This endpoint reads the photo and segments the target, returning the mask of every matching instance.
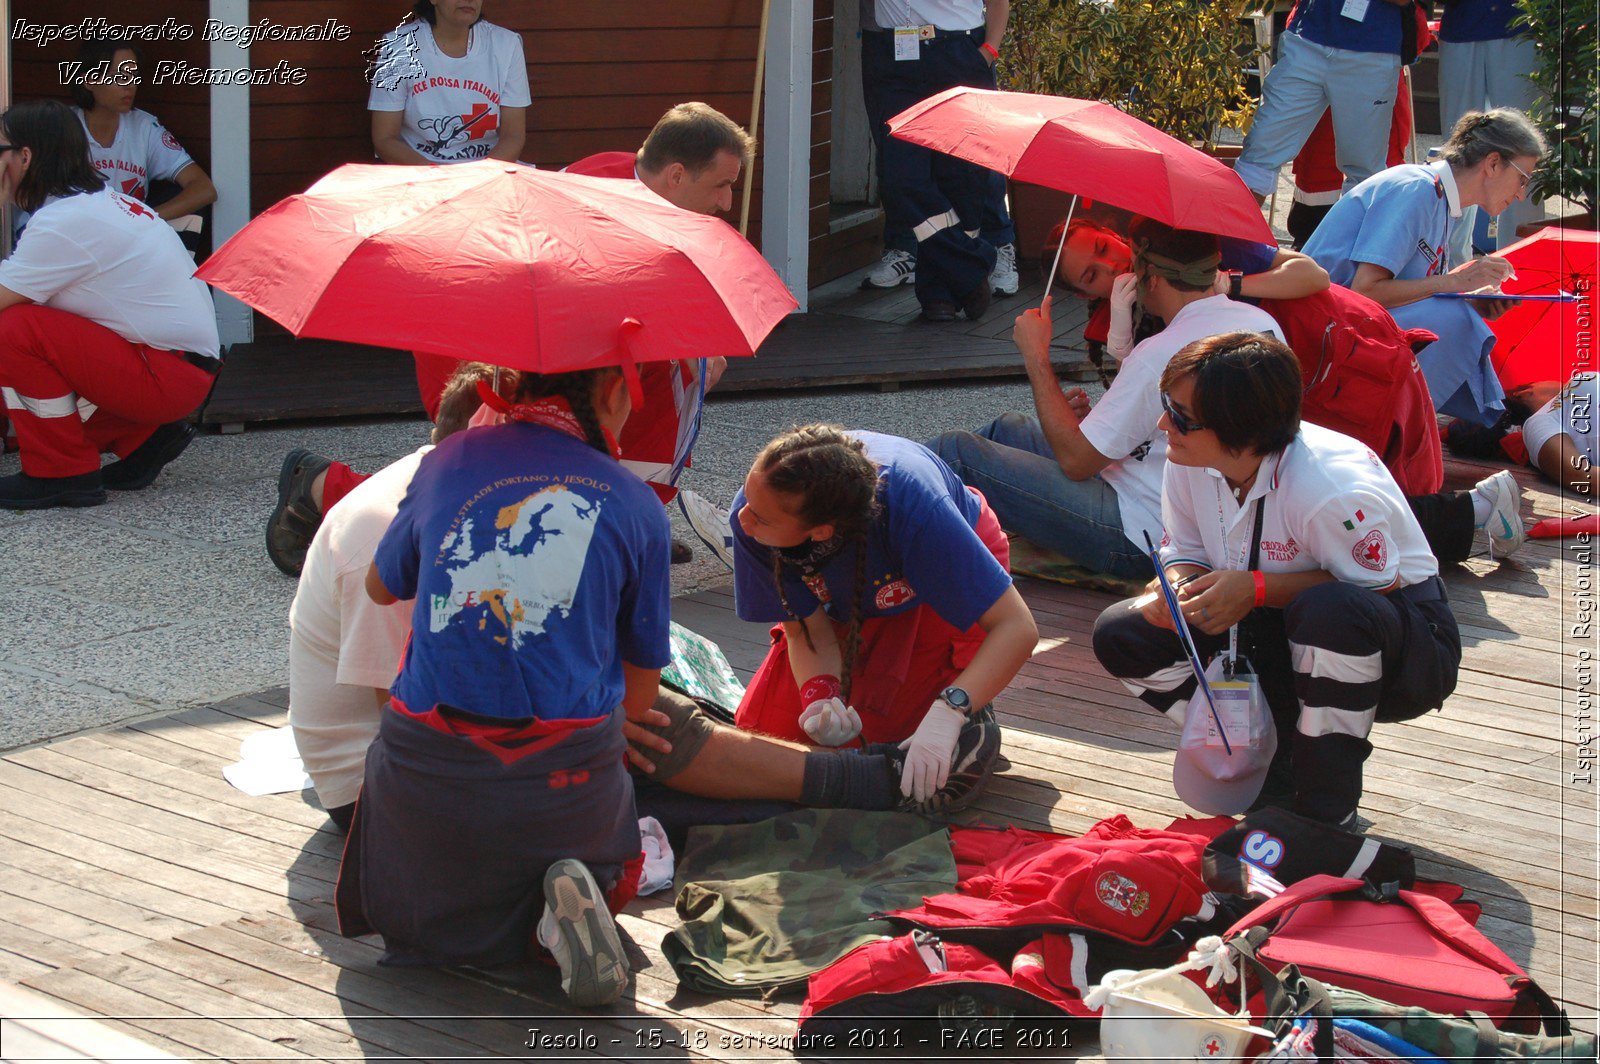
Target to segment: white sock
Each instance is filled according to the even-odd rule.
[[[1485,526],[1493,511],[1494,501],[1486,496],[1481,484],[1469,492],[1473,506],[1473,517],[1475,528],[1481,529]]]

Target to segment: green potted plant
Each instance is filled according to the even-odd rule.
[[[1539,90],[1533,113],[1550,145],[1550,155],[1536,173],[1530,192],[1536,198],[1559,197],[1583,209],[1583,215],[1562,217],[1552,224],[1593,229],[1600,195],[1600,165],[1597,161],[1597,144],[1600,140],[1600,31],[1594,6],[1569,0],[1517,0],[1522,14],[1517,23],[1533,38],[1540,62],[1532,77]],[[1528,230],[1552,223],[1533,223]]]

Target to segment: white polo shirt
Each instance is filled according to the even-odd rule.
[[[411,602],[379,606],[365,592],[365,578],[380,539],[389,527],[422,457],[433,448],[427,445],[369,477],[328,512],[311,543],[290,613],[290,721],[300,755],[326,809],[353,803],[362,785],[366,750],[377,734],[381,711],[372,690],[388,688],[394,680],[411,627]]]
[[[34,213],[13,254],[0,264],[0,285],[34,302],[92,320],[132,342],[166,350],[217,357],[220,347],[213,305],[208,287],[194,276],[196,265],[175,231],[145,204],[108,188],[95,193],[85,193],[49,200]]]
[[[1528,419],[1523,426],[1523,436],[1530,462],[1537,466],[1540,452],[1549,440],[1560,434],[1570,436],[1576,446],[1588,459],[1592,466],[1600,463],[1600,441],[1596,432],[1596,421],[1600,416],[1600,376],[1592,371],[1575,375],[1566,387]]]
[[[875,0],[874,15],[877,26],[885,29],[926,25],[932,25],[941,30],[957,31],[974,29],[985,24],[985,12],[982,0]]]
[[[1264,333],[1282,339],[1281,330],[1270,315],[1254,306],[1216,294],[1185,305],[1162,332],[1139,343],[1121,363],[1118,373],[1104,397],[1094,405],[1080,427],[1095,450],[1113,461],[1098,474],[1115,490],[1125,536],[1142,554],[1148,551],[1145,534],[1154,542],[1160,542],[1162,477],[1166,452],[1166,436],[1156,427],[1162,414],[1159,381],[1171,357],[1188,344],[1213,335],[1234,332]]]
[[[112,143],[109,147],[100,144],[89,131],[84,112],[75,108],[89,142],[90,159],[96,168],[107,180],[109,187],[140,200],[146,200],[150,181],[175,180],[177,175],[194,161],[170,132],[150,113],[136,108],[121,116]]]
[[[1379,591],[1416,584],[1439,573],[1437,562],[1401,490],[1376,454],[1356,439],[1303,421],[1298,436],[1281,452],[1267,456],[1246,499],[1237,502],[1222,475],[1214,469],[1166,463],[1162,510],[1167,532],[1160,551],[1164,565],[1187,563],[1211,569],[1248,569],[1257,499],[1265,506],[1258,569],[1271,574],[1326,570],[1339,580]]]

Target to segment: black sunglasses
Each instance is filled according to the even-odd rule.
[[[22,146],[8,143],[0,143],[0,154],[12,150],[17,150]]]
[[[1160,395],[1161,406],[1171,423],[1173,428],[1181,435],[1186,435],[1204,429],[1204,425],[1179,412],[1173,405],[1168,394],[1163,391]]]

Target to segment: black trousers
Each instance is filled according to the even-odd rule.
[[[1406,500],[1415,516],[1436,559],[1442,563],[1460,563],[1470,556],[1475,529],[1471,492],[1467,491],[1448,491],[1420,496],[1407,496]]]
[[[1372,749],[1367,737],[1374,721],[1403,721],[1440,706],[1455,686],[1461,651],[1459,631],[1441,581],[1437,577],[1385,596],[1344,582],[1327,582],[1304,591],[1283,610],[1257,608],[1240,624],[1240,650],[1253,664],[1279,733],[1278,752],[1263,790],[1263,799],[1314,819],[1337,823],[1356,810],[1362,791],[1362,766]],[[1197,684],[1176,634],[1148,623],[1129,598],[1108,608],[1098,617],[1093,634],[1094,650],[1102,665],[1152,708],[1180,720]],[[1227,647],[1227,634],[1212,636],[1193,630],[1197,647],[1205,660]]]

